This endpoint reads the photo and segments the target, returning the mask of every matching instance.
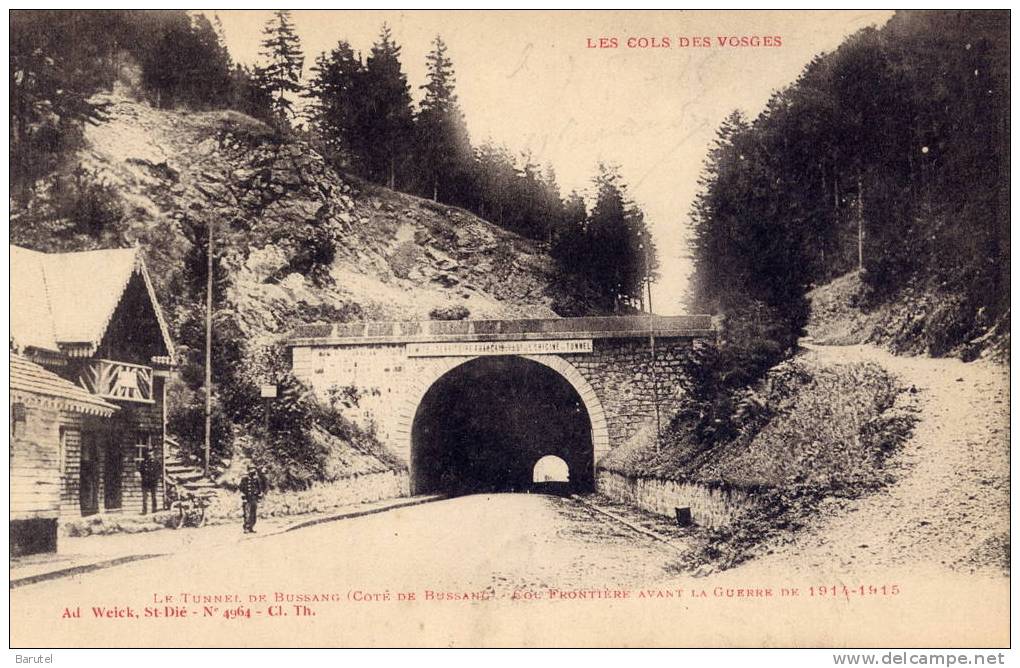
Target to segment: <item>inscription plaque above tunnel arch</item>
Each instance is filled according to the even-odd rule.
[[[532,468],[538,456],[553,453],[563,455],[577,475],[575,482],[579,490],[594,487],[594,464],[608,449],[608,431],[605,414],[593,388],[570,363],[555,355],[513,355],[495,357],[479,356],[455,359],[433,359],[424,364],[400,414],[399,438],[404,442],[411,464],[412,492],[439,491],[439,487],[450,487],[435,478],[437,460],[446,456],[436,450],[434,429],[447,429],[457,443],[454,456],[473,457],[468,468],[484,476],[504,478],[495,471],[503,470],[506,479],[489,481],[491,489],[520,489],[530,485]],[[483,440],[491,452],[502,453],[490,461],[465,452],[464,439]],[[557,451],[556,437],[564,440],[571,447]],[[497,430],[485,433],[486,420]],[[504,457],[510,451],[519,453],[518,459]],[[439,468],[456,463],[448,460],[438,463]],[[502,419],[507,433],[497,433]],[[513,409],[501,405],[504,400],[514,404]],[[582,418],[584,434],[579,433]],[[570,417],[575,410],[582,415]],[[464,422],[458,429],[451,426]],[[427,462],[422,457],[434,458]]]

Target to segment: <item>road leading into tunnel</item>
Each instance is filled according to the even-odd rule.
[[[484,629],[432,626],[448,616],[458,618],[506,604],[548,605],[549,590],[624,589],[663,579],[663,567],[676,556],[650,540],[595,515],[570,499],[536,494],[497,494],[467,496],[350,520],[320,525],[279,535],[245,540],[202,553],[157,558],[73,577],[18,588],[11,591],[13,644],[46,646],[135,645],[355,645],[411,642],[416,633],[439,633],[440,644],[462,642]],[[114,615],[130,612],[139,617],[96,617],[92,607],[104,607]],[[411,623],[411,635],[390,633]],[[80,618],[61,618],[65,611],[82,614]],[[223,616],[239,610],[240,617],[228,619]]]
[[[764,572],[751,566],[700,578],[672,575],[667,568],[677,553],[566,498],[533,494],[479,494],[250,539],[194,553],[162,557],[14,589],[10,591],[11,646],[17,648],[101,647],[574,646],[828,646],[846,644],[869,646],[936,646],[962,639],[967,647],[996,645],[974,605],[1007,619],[1009,602],[971,577],[954,584],[943,576],[918,580],[917,575],[886,573],[864,580],[848,572],[839,584],[900,586],[897,594],[850,598],[809,595],[809,587],[833,586],[832,579],[814,581],[778,565]],[[799,590],[793,597],[781,593],[784,588]]]

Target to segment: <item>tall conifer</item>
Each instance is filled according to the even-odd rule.
[[[433,42],[433,48],[426,58],[427,82],[421,88],[426,92],[416,119],[415,148],[420,193],[437,201],[441,199],[447,202],[461,203],[462,198],[457,191],[458,183],[466,172],[471,156],[471,146],[464,116],[459,106],[454,88],[455,80],[452,63],[447,53],[447,48],[441,37],[437,36]]]
[[[374,44],[366,61],[365,76],[365,113],[359,128],[366,140],[365,162],[369,178],[394,188],[405,179],[401,173],[410,156],[413,130],[413,114],[411,104],[410,89],[399,58],[401,49],[394,41],[389,26],[384,24],[378,41]]]
[[[274,112],[281,121],[287,122],[293,114],[293,101],[287,96],[300,93],[302,89],[300,82],[304,61],[299,38],[294,30],[289,11],[278,10],[263,28],[260,55],[265,63],[259,70],[261,83],[272,97]]]

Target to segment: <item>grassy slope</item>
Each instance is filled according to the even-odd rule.
[[[827,498],[857,498],[892,482],[885,462],[909,436],[915,421],[915,396],[882,367],[872,362],[830,363],[809,352],[774,367],[754,392],[759,411],[744,424],[741,434],[733,440],[705,449],[692,444],[682,425],[671,436],[673,441],[657,451],[639,437],[613,451],[600,465],[605,468],[633,476],[651,476],[751,492],[758,503],[725,528],[714,530],[699,528],[688,536],[691,547],[676,563],[677,572],[705,572],[734,566],[750,558],[758,546],[779,534],[802,527]]]
[[[878,365],[862,362],[834,365],[821,363],[810,356],[790,360],[774,367],[753,394],[759,407],[756,415],[746,421],[738,438],[706,449],[691,442],[682,424],[670,436],[671,442],[657,452],[639,438],[614,450],[600,465],[608,469],[631,475],[649,475],[710,485],[754,490],[763,489],[793,490],[806,487],[829,493],[849,493],[881,483],[881,462],[909,430],[908,393]]]

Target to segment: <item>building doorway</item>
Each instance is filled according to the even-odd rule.
[[[79,486],[80,507],[82,515],[89,515],[99,512],[99,450],[97,436],[94,432],[86,432],[82,434],[80,463]]]

